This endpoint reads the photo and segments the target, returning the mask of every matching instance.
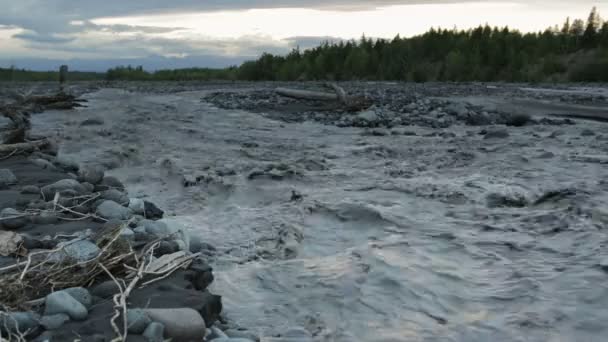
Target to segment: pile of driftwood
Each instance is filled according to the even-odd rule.
[[[26,95],[20,94],[14,95],[10,102],[6,103],[0,103],[0,115],[10,119],[11,123],[0,129],[0,154],[4,155],[25,152],[30,152],[46,146],[49,142],[45,139],[34,141],[27,141],[28,133],[31,127],[30,118],[30,114],[50,109],[71,109],[81,106],[81,101],[74,96],[60,91],[59,93],[51,95]]]
[[[296,99],[331,102],[337,102],[345,111],[352,112],[356,112],[368,109],[373,104],[370,98],[362,96],[349,96],[342,87],[339,86],[335,83],[327,83],[323,86],[333,90],[333,93],[315,91],[286,88],[277,88],[275,92],[279,95]]]

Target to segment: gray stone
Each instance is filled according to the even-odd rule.
[[[465,103],[452,103],[445,108],[445,111],[450,114],[459,117],[466,117],[469,111]]]
[[[230,337],[231,338],[241,338],[248,339],[252,341],[259,341],[260,339],[257,335],[253,333],[248,331],[232,329],[229,329],[224,331],[226,335]]]
[[[44,211],[37,215],[31,217],[31,221],[36,224],[53,224],[58,222],[59,220],[56,214],[52,212],[48,212]]]
[[[115,202],[123,206],[127,206],[129,204],[129,200],[128,196],[124,193],[118,190],[114,189],[110,189],[110,190],[103,191],[101,194],[101,198],[107,200]]]
[[[120,233],[120,236],[126,239],[131,240],[135,238],[135,234],[132,229],[127,228],[123,228]]]
[[[223,331],[218,328],[214,326],[209,329],[208,330],[208,334],[207,338],[211,340],[222,338],[227,339],[229,338]],[[209,332],[210,330],[210,334]]]
[[[64,324],[70,320],[69,316],[65,314],[55,314],[53,315],[43,316],[40,322],[43,327],[47,330],[56,330],[60,328]]]
[[[109,280],[95,286],[91,290],[92,295],[104,299],[108,299],[112,297],[116,294],[120,292],[119,288],[118,287],[114,281],[110,280]]]
[[[589,129],[585,129],[581,132],[581,136],[585,137],[594,136],[595,136],[595,132]]]
[[[18,211],[12,208],[4,208],[0,213],[0,218],[4,218],[0,222],[3,228],[11,230],[15,230],[24,227],[28,222],[28,218]]]
[[[22,194],[40,194],[40,188],[34,185],[26,185],[28,186],[24,186],[21,191]]]
[[[82,183],[81,184],[88,194],[93,192],[95,187],[94,186],[93,184],[86,182]]]
[[[0,330],[3,334],[10,333],[24,333],[36,329],[40,324],[40,319],[38,315],[32,312],[12,312],[8,313],[4,312],[0,312]]]
[[[132,217],[133,214],[131,210],[113,201],[105,200],[97,208],[96,213],[101,217],[110,220],[127,220]]]
[[[31,161],[33,164],[43,169],[49,170],[52,171],[56,171],[57,169],[51,162],[45,159],[39,158],[31,160]]]
[[[143,333],[143,337],[149,342],[163,342],[164,340],[164,332],[165,328],[163,324],[157,322],[153,322],[148,325]]]
[[[80,168],[78,172],[78,181],[83,182],[89,183],[94,185],[101,183],[104,177],[104,171],[102,167],[96,166],[91,166],[87,165]]]
[[[53,200],[56,193],[61,193],[65,191],[73,191],[77,195],[81,195],[86,193],[86,189],[75,179],[64,179],[49,185],[45,186],[41,189],[45,199],[49,201]]]
[[[45,316],[57,314],[67,314],[71,319],[79,321],[86,319],[88,312],[85,306],[66,292],[62,291],[58,291],[50,294],[46,297],[45,304]]]
[[[152,321],[149,316],[144,310],[140,309],[127,309],[127,318],[128,332],[135,334],[142,334],[146,329],[146,328]]]
[[[488,130],[484,137],[484,139],[501,139],[508,138],[510,135],[506,129],[491,129],[493,130]]]
[[[78,171],[79,167],[78,163],[76,162],[74,158],[62,155],[55,158],[54,163],[56,166],[66,171],[74,171],[74,172]]]
[[[64,254],[68,257],[77,261],[78,262],[85,262],[90,260],[94,258],[99,254],[100,250],[98,246],[90,241],[86,240],[80,240],[75,242],[67,244],[63,249]]]
[[[124,185],[115,177],[111,176],[105,176],[100,184],[96,185],[96,190],[99,191],[103,191],[111,189],[116,189],[122,191],[126,190],[125,189]]]
[[[177,341],[200,341],[204,340],[206,333],[206,327],[205,322],[200,313],[195,310],[188,308],[180,308],[176,309],[146,309],[145,311],[154,322],[162,323],[165,327],[167,337]]]
[[[373,123],[377,121],[378,121],[379,117],[378,116],[374,110],[368,110],[362,112],[357,115],[357,118],[362,121],[369,123]]]
[[[177,230],[173,229],[173,227],[170,228],[165,222],[159,221],[144,220],[140,222],[140,226],[144,227],[146,233],[150,234],[156,237],[165,237],[172,234],[176,234]]]
[[[91,295],[88,290],[82,287],[74,287],[72,288],[64,289],[63,291],[68,293],[69,294],[75,299],[79,301],[82,304],[88,309],[92,306],[93,302],[92,296]]]
[[[6,169],[0,169],[0,189],[4,189],[11,185],[13,185],[17,183],[17,179],[16,177],[10,170]]]
[[[136,198],[130,198],[129,201],[128,208],[132,210],[134,214],[141,215],[143,215],[145,207],[144,200]]]

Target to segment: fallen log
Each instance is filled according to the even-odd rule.
[[[339,97],[335,94],[332,94],[324,92],[311,91],[305,90],[285,88],[276,88],[276,93],[282,96],[298,99],[310,100],[319,101],[337,101]]]
[[[0,154],[6,154],[15,153],[15,151],[24,152],[32,152],[36,150],[40,149],[49,145],[50,143],[48,139],[42,139],[42,140],[26,142],[13,144],[0,144]]]
[[[353,112],[364,110],[370,107],[372,104],[371,100],[363,96],[348,96],[343,88],[342,88],[335,83],[326,83],[325,86],[334,90],[333,95],[332,93],[286,88],[278,88],[274,91],[279,95],[296,99],[319,101],[334,101],[339,103],[346,111]]]

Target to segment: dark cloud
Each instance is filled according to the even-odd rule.
[[[26,32],[20,33],[13,35],[13,38],[15,38],[27,41],[39,43],[53,43],[58,44],[67,43],[75,40],[75,37],[62,37],[55,34],[40,34],[33,31]]]

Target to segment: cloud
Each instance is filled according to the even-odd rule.
[[[54,34],[40,34],[36,32],[32,31],[26,31],[28,32],[17,33],[11,37],[32,42],[43,43],[67,43],[75,40],[75,37],[64,37]]]

